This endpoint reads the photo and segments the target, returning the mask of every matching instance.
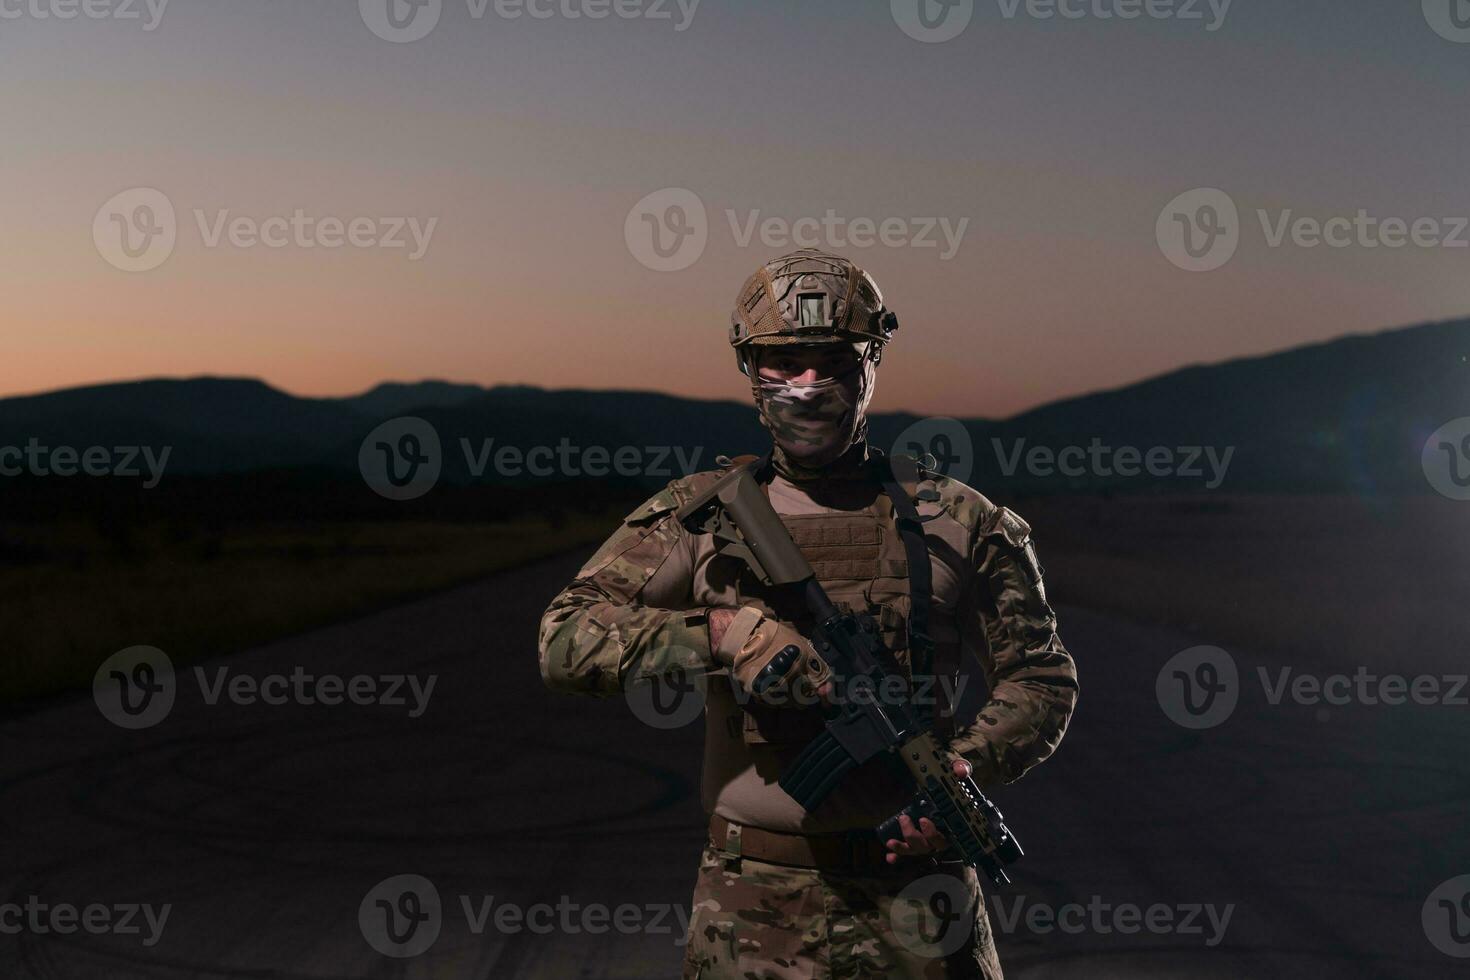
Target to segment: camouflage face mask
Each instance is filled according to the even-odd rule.
[[[807,467],[818,468],[835,460],[850,448],[865,428],[864,422],[874,385],[875,375],[873,362],[866,359],[841,376],[809,384],[800,384],[757,378],[755,387],[756,403],[763,423],[779,446],[794,459]]]

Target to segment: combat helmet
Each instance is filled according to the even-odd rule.
[[[881,292],[871,276],[846,258],[813,248],[802,248],[767,262],[746,280],[737,298],[731,317],[729,338],[742,372],[748,374],[748,348],[752,345],[826,343],[836,341],[870,342],[871,359],[876,362],[882,348],[898,329],[898,317],[884,306]]]

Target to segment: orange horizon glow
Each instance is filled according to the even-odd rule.
[[[1467,53],[1392,4],[1325,23],[1307,11],[1238,9],[1217,32],[1166,22],[1097,24],[1008,20],[978,4],[974,24],[952,42],[919,45],[896,28],[884,3],[860,11],[825,0],[790,9],[703,3],[686,31],[655,22],[469,21],[461,4],[445,3],[446,28],[409,45],[374,38],[351,5],[254,5],[203,1],[171,7],[154,32],[97,20],[6,20],[6,70],[23,79],[0,95],[0,128],[25,137],[6,149],[0,397],[141,377],[248,376],[303,397],[361,393],[382,381],[444,378],[478,384],[659,391],[691,398],[743,401],[747,393],[724,337],[731,302],[749,272],[797,243],[763,238],[763,221],[790,228],[834,213],[851,222],[965,222],[957,247],[821,242],[870,270],[902,324],[883,364],[873,410],[1000,419],[1064,397],[1114,388],[1174,370],[1470,312],[1464,249],[1271,246],[1259,216],[1445,218],[1466,211],[1454,180],[1467,154],[1462,98]],[[1155,224],[1170,199],[1196,187],[1224,188],[1239,207],[1241,246],[1223,268],[1185,272],[1162,253]],[[301,212],[312,220],[435,223],[420,258],[402,248],[239,245],[210,236],[240,217],[257,226]],[[177,242],[165,262],[145,272],[116,268],[94,241],[94,221],[115,196],[138,187],[160,191],[176,213]],[[680,271],[657,272],[633,252],[624,233],[640,200],[667,187],[692,190],[706,213],[707,245]],[[812,36],[842,48],[845,67],[839,84],[805,55]],[[776,124],[795,93],[826,93],[823,110]],[[770,54],[754,77],[745,53],[758,46]]]

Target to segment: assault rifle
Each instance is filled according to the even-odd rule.
[[[815,620],[811,643],[830,671],[837,697],[825,709],[825,731],[806,746],[779,780],[780,787],[808,812],[814,809],[851,771],[881,756],[916,789],[910,804],[874,829],[879,839],[902,839],[898,818],[906,813],[916,825],[921,816],[931,819],[963,863],[983,869],[998,886],[1010,883],[1004,867],[1024,855],[997,808],[970,777],[956,776],[937,739],[922,723],[926,713],[917,709],[905,683],[894,684],[881,661],[883,648],[871,616],[841,611],[833,604],[747,465],[737,467],[679,510],[677,517],[693,533],[712,533],[724,553],[740,558],[764,584],[798,590]],[[755,681],[756,689],[787,676],[801,652],[790,645],[778,653]]]

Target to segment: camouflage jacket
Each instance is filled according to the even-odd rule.
[[[936,674],[948,663],[951,675],[963,649],[980,660],[990,697],[972,724],[960,729],[950,746],[971,762],[981,785],[1012,781],[1054,752],[1068,724],[1077,696],[1076,665],[1059,640],[1026,522],[959,481],[928,473],[917,506],[924,523],[933,574],[932,633],[937,643]],[[718,671],[710,646],[706,611],[742,604],[726,574],[716,574],[710,536],[691,534],[675,518],[674,511],[722,474],[710,470],[677,479],[632,512],[544,612],[539,637],[541,676],[552,690],[607,696],[632,683],[682,669],[696,673]],[[788,810],[768,777],[801,746],[748,746],[735,737],[739,709],[729,701],[728,684],[711,683],[708,692],[704,796],[706,807],[736,821],[772,828],[825,829],[866,824],[892,813],[892,800],[845,804],[838,793],[817,828],[809,816]],[[772,503],[783,516],[825,512],[798,486],[777,476],[769,485]],[[776,765],[766,765],[762,755],[774,753]]]

